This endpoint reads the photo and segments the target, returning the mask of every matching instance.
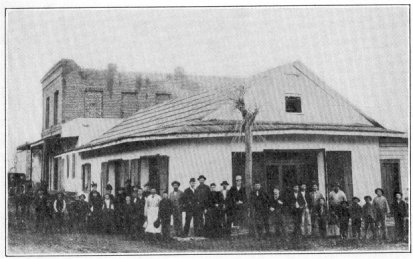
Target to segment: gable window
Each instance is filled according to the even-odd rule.
[[[46,106],[45,110],[46,108],[45,115],[45,127],[46,129],[49,128],[49,121],[50,113],[49,115],[50,111],[50,99],[48,96],[46,99]]]
[[[53,124],[56,125],[57,125],[58,121],[58,109],[59,95],[59,91],[56,91],[54,94],[54,99],[53,116]]]
[[[297,96],[286,96],[285,98],[285,102],[286,112],[291,113],[301,113],[302,111],[301,102],[301,98]]]
[[[90,190],[91,180],[91,164],[83,164],[82,167],[82,190],[85,192],[89,190]]]
[[[156,101],[155,99],[156,104],[157,104],[167,101],[171,99],[171,94],[167,93],[156,93]]]

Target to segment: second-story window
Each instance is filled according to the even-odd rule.
[[[167,93],[156,93],[156,101],[155,99],[156,104],[157,104],[167,101],[171,99],[171,94]]]
[[[301,102],[301,98],[297,96],[286,96],[285,98],[285,102],[286,112],[291,113],[301,113],[302,111]]]
[[[54,94],[54,99],[53,116],[53,123],[55,126],[58,122],[58,110],[59,104],[58,106],[59,100],[59,91],[56,91]]]
[[[46,98],[45,111],[45,127],[46,129],[49,128],[50,111],[50,98],[48,97]]]

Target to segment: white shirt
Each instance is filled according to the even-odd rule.
[[[305,196],[305,191],[302,191],[301,193],[304,199],[305,203],[306,207],[307,206],[306,195]]]
[[[227,195],[227,190],[222,190],[223,196],[225,200]]]
[[[294,195],[296,199],[295,207],[298,208],[299,208],[299,205],[297,197],[298,199],[298,193],[294,193]]]

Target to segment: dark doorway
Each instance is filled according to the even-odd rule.
[[[335,183],[339,184],[341,189],[343,190],[349,200],[353,195],[352,170],[351,155],[351,151],[327,151],[326,154],[327,179],[327,194],[330,191]]]
[[[400,161],[398,160],[380,160],[381,168],[382,189],[384,190],[384,194],[391,205],[392,201],[393,203],[394,197],[394,192],[399,191],[400,191]]]
[[[53,190],[58,190],[59,171],[59,160],[58,158],[54,158],[53,161]]]

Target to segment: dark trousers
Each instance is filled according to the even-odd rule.
[[[134,221],[133,226],[133,230],[136,237],[143,238],[144,234],[144,230],[143,225],[145,222],[145,216],[143,215],[138,215],[136,221]]]
[[[204,208],[202,207],[197,207],[194,211],[194,228],[195,236],[203,236],[204,234],[204,229],[205,225],[204,218]]]
[[[163,239],[169,239],[170,237],[170,227],[171,223],[170,219],[162,219],[161,222],[161,230]]]
[[[186,235],[186,237],[189,233],[190,225],[191,221],[194,217],[194,215],[192,211],[186,211],[185,222],[184,231],[184,235]]]
[[[62,212],[56,212],[55,215],[55,223],[54,221],[55,225],[55,231],[57,231],[62,232],[64,225],[64,213]]]
[[[359,218],[353,218],[352,221],[352,235],[353,237],[357,237],[360,238],[361,236],[361,219]]]
[[[387,231],[385,223],[385,213],[384,213],[380,211],[380,212],[377,213],[376,223],[376,231],[380,231],[380,232],[382,239],[386,239],[387,237],[386,238]]]
[[[231,233],[231,223],[232,225],[231,218],[231,211],[227,209],[223,211],[222,210],[221,218],[223,229],[223,235],[230,235]]]
[[[283,215],[279,213],[273,213],[270,215],[270,219],[271,225],[274,229],[274,236],[278,238],[283,239],[286,237],[285,223],[284,219],[284,215]]]
[[[340,219],[339,227],[340,229],[340,236],[343,238],[347,238],[348,236],[348,228],[349,222],[348,218],[346,219]]]
[[[327,217],[325,216],[323,216],[318,218],[318,228],[320,236],[324,238],[327,236],[327,222],[328,224]]]
[[[269,218],[268,213],[261,211],[255,211],[254,216],[254,220],[256,227],[257,233],[260,237],[262,235],[265,230],[265,234],[269,234]]]
[[[301,237],[301,223],[303,211],[303,209],[299,208],[293,208],[291,214],[293,218],[294,227],[293,234],[296,237]]]
[[[364,219],[364,230],[365,234],[364,238],[366,239],[367,237],[369,227],[370,228],[373,234],[373,239],[376,239],[376,233],[375,220],[370,217]]]
[[[45,232],[46,228],[46,217],[45,213],[40,212],[36,212],[36,219],[35,228],[37,232]]]
[[[182,234],[182,212],[180,208],[175,206],[173,209],[173,223],[175,234],[176,235],[178,236]]]
[[[400,241],[398,240],[403,240],[405,234],[404,225],[404,217],[396,216],[394,217],[395,223],[395,240]]]

